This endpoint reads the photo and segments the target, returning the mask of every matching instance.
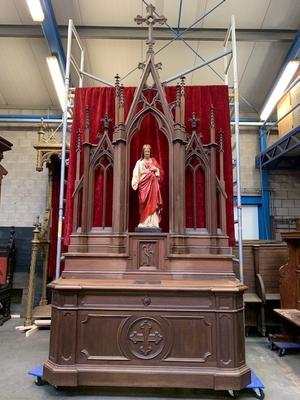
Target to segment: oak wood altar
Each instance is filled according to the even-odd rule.
[[[213,106],[210,113],[210,143],[203,144],[194,124],[188,136],[184,124],[185,103],[184,79],[177,85],[176,98],[172,105],[168,104],[154,61],[152,24],[166,20],[154,15],[154,7],[149,5],[147,18],[137,17],[137,22],[145,21],[149,28],[147,59],[143,67],[143,73],[125,121],[123,87],[116,77],[115,126],[112,142],[107,133],[108,116],[104,122],[104,132],[97,145],[91,144],[89,139],[89,110],[86,111],[86,125],[84,140],[77,153],[77,172],[75,177],[73,232],[68,250],[65,256],[65,268],[62,278],[52,283],[53,293],[50,350],[49,358],[44,367],[44,378],[53,385],[64,386],[92,385],[100,386],[173,387],[227,389],[241,389],[250,382],[250,371],[245,362],[243,286],[235,277],[233,270],[233,258],[228,243],[225,206],[227,195],[225,189],[223,151],[222,143],[217,143],[216,138]],[[162,134],[167,137],[169,152],[169,233],[144,232],[128,232],[129,192],[130,173],[129,168],[130,144],[134,134],[139,131],[144,117],[150,114],[155,118]],[[203,173],[205,186],[196,190],[205,190],[205,227],[201,230],[185,228],[185,171],[189,165]],[[95,229],[92,222],[95,170],[100,164],[113,169],[112,226]]]

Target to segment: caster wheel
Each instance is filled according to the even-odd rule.
[[[274,351],[276,347],[273,342],[270,342],[270,348],[273,352]]]
[[[256,398],[259,399],[264,399],[265,397],[265,395],[263,389],[254,389],[255,395],[256,393]]]
[[[280,357],[284,356],[285,352],[285,349],[279,349],[278,353],[279,357]]]
[[[45,381],[40,377],[36,377],[35,379],[35,383],[37,386],[41,386],[45,384]]]
[[[239,391],[233,390],[228,390],[229,396],[235,399],[237,399],[239,395]]]

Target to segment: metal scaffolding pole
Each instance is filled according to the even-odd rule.
[[[57,242],[56,265],[56,269],[55,278],[58,279],[60,275],[61,250],[62,242],[62,234],[63,214],[64,192],[65,169],[66,149],[67,124],[68,116],[68,99],[70,75],[71,50],[72,36],[72,20],[69,20],[68,31],[67,53],[65,75],[65,100],[63,114],[62,146],[61,157],[60,185],[59,203],[58,224]]]
[[[74,25],[73,20],[69,19],[68,32],[67,50],[65,74],[65,101],[63,113],[62,143],[61,162],[60,181],[59,204],[58,223],[57,242],[56,265],[55,279],[58,279],[60,275],[61,253],[62,243],[63,209],[64,202],[65,172],[66,150],[66,144],[69,114],[71,109],[69,102],[70,97],[74,91],[70,86],[70,69],[72,64],[78,77],[78,86],[82,88],[84,76],[87,76],[97,81],[99,81],[109,86],[113,86],[112,84],[96,76],[89,74],[84,71],[84,49]],[[80,61],[78,64],[72,54],[72,44],[73,36],[80,50]]]
[[[240,280],[244,282],[243,256],[242,227],[242,215],[241,192],[240,165],[240,149],[239,126],[239,90],[238,83],[237,60],[236,38],[235,23],[235,19],[233,15],[231,18],[231,24],[224,41],[224,68],[225,82],[228,86],[228,74],[229,68],[232,62],[233,76],[233,102],[230,101],[234,108],[234,123],[235,145],[235,161],[234,165],[236,169],[236,199],[237,219],[238,241],[238,250],[239,268]],[[232,58],[231,56],[229,60],[227,56],[228,52],[227,45],[231,37]]]
[[[166,84],[190,73],[194,71],[209,65],[210,64],[220,59],[229,54],[231,54],[231,51],[229,51],[224,54],[222,54],[211,59],[201,64],[196,65],[177,74],[163,81],[162,80],[162,84]]]

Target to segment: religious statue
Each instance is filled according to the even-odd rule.
[[[159,228],[159,223],[161,218],[162,204],[162,198],[159,184],[163,174],[161,167],[152,155],[152,150],[149,144],[143,145],[141,157],[136,163],[133,172],[131,185],[134,190],[138,189],[139,205],[140,220],[138,228]]]

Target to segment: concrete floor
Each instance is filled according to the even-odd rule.
[[[49,330],[39,330],[27,338],[24,334],[16,330],[16,326],[24,325],[22,319],[8,320],[0,329],[0,400],[27,400],[63,399],[71,397],[88,400],[100,399],[105,400],[135,400],[139,399],[152,400],[157,399],[161,400],[168,399],[201,399],[205,400],[214,399],[231,399],[226,392],[217,392],[205,390],[172,390],[127,388],[123,389],[101,388],[78,388],[58,390],[49,385],[39,386],[35,385],[33,376],[27,375],[27,371],[44,362],[48,357]],[[300,352],[288,352],[284,357],[279,357],[277,353],[270,350],[266,339],[261,337],[252,337],[246,339],[247,364],[265,384],[265,398],[271,400],[300,400]],[[239,399],[254,399],[255,395],[253,391],[240,391]]]

